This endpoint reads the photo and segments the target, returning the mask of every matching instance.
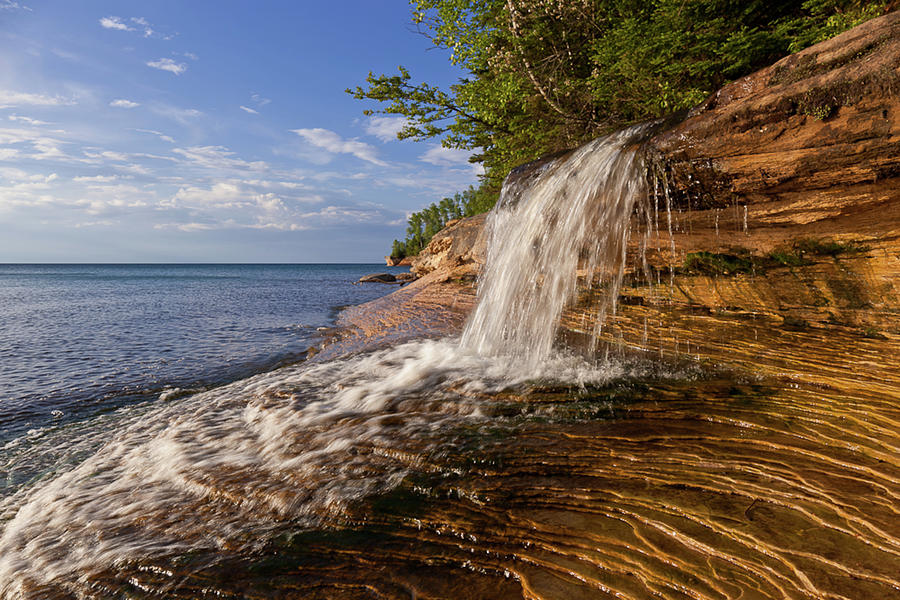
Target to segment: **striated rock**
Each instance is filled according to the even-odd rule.
[[[690,236],[708,236],[715,222],[722,229],[743,234],[765,229],[769,234],[742,245],[768,251],[787,239],[802,236],[859,236],[896,239],[900,180],[900,11],[868,22],[726,86],[697,108],[681,123],[655,136],[647,145],[656,175],[667,185],[671,200],[680,211],[700,211],[683,224]]]
[[[412,257],[397,258],[390,256],[385,256],[384,258],[387,266],[408,266],[412,264]]]
[[[647,145],[656,204],[662,216],[653,226],[663,240],[649,251],[650,263],[671,274],[667,286],[637,285],[630,300],[653,305],[653,297],[674,307],[766,315],[776,322],[898,330],[900,309],[900,126],[900,11],[871,21],[726,86],[692,112],[682,122],[654,136]],[[689,268],[700,259],[720,263],[706,271]]]
[[[428,246],[419,253],[412,262],[411,271],[419,277],[436,271],[440,271],[444,281],[454,278],[472,279],[477,273],[484,260],[486,240],[483,234],[483,227],[487,214],[482,214],[471,217],[450,221],[446,227],[434,236]]]
[[[663,322],[680,312],[756,316],[776,325],[845,328],[864,333],[900,332],[900,57],[900,11],[870,21],[839,36],[805,50],[727,86],[675,124],[666,127],[646,142],[651,210],[635,214],[629,246],[628,277],[617,317],[611,322],[622,331],[642,332],[648,319]],[[446,284],[460,282],[460,293],[469,296],[471,283],[484,261],[483,215],[449,224],[413,262],[412,272]],[[583,301],[564,314],[563,325],[572,331],[589,330],[591,290],[583,290]],[[510,178],[525,187],[551,157],[517,168]],[[456,302],[451,286],[444,286],[448,307]],[[629,344],[646,345],[645,334],[634,334]],[[631,314],[641,326],[628,323]]]
[[[654,137],[649,145],[666,170],[665,175],[676,190],[679,204],[696,208],[766,205],[750,211],[751,223],[807,224],[838,217],[846,211],[854,212],[900,197],[897,184],[900,168],[900,11],[868,22],[841,35],[800,52],[724,87],[692,112],[682,123]]]

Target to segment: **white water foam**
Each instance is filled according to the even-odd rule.
[[[135,560],[202,550],[220,551],[236,545],[251,549],[267,532],[286,522],[314,524],[339,517],[349,501],[393,488],[416,462],[420,450],[433,451],[439,435],[451,427],[490,419],[487,395],[537,379],[592,384],[623,376],[622,367],[590,365],[575,357],[558,356],[536,371],[511,357],[487,358],[461,350],[455,340],[412,342],[382,351],[326,363],[286,368],[176,401],[162,402],[121,424],[102,448],[68,472],[23,488],[0,504],[0,598],[27,598],[26,590],[51,583],[72,590],[81,590],[90,574]]]

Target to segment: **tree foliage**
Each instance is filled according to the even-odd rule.
[[[495,193],[509,168],[545,154],[574,146],[593,137],[634,122],[660,117],[697,104],[725,83],[884,12],[886,1],[828,0],[411,0],[413,21],[435,46],[448,51],[450,60],[468,74],[446,90],[418,81],[402,66],[395,75],[369,73],[365,85],[347,91],[358,99],[377,101],[379,108],[367,111],[406,116],[407,124],[397,136],[419,140],[439,138],[446,147],[474,150],[473,160],[485,164],[484,188]]]

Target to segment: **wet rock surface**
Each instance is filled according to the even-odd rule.
[[[195,553],[90,576],[97,590],[165,590],[171,598],[219,597],[354,598],[659,598],[828,598],[877,599],[893,597],[900,586],[900,530],[895,511],[900,488],[900,408],[896,401],[900,352],[896,341],[870,339],[843,332],[795,331],[733,317],[681,314],[659,329],[652,358],[659,371],[582,389],[534,385],[489,398],[490,422],[442,431],[439,446],[407,439],[366,449],[389,465],[412,470],[401,486],[386,495],[361,500],[323,530],[283,524],[284,532],[253,551],[236,548],[210,555]],[[694,360],[685,362],[687,333],[711,340],[703,349],[689,348]],[[753,371],[722,368],[728,364],[753,364]],[[48,589],[43,597],[66,597],[62,590]]]

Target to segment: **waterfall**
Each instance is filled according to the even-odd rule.
[[[523,183],[508,176],[498,202],[487,221],[488,249],[485,267],[479,280],[478,303],[463,332],[460,346],[482,355],[511,355],[533,366],[547,359],[553,345],[562,311],[574,300],[578,285],[603,288],[602,299],[597,306],[597,334],[606,315],[613,312],[623,277],[631,217],[635,201],[646,193],[642,164],[635,145],[648,127],[641,125],[592,141],[565,157],[549,163]]]

